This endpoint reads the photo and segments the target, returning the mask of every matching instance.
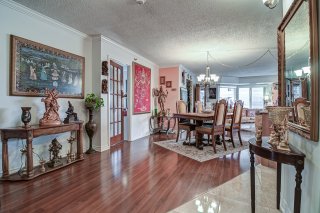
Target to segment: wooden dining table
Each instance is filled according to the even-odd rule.
[[[193,120],[196,122],[196,126],[202,126],[204,121],[213,121],[214,119],[214,112],[210,113],[206,113],[202,112],[203,113],[177,113],[173,114],[173,117],[179,119],[184,119]],[[202,139],[203,135],[201,134],[198,135],[200,136],[196,138],[196,142],[195,144],[198,149],[202,150],[204,145],[202,142]],[[228,112],[226,116],[227,119],[231,119],[233,117],[233,113],[232,112]]]

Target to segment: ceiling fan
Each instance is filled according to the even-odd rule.
[[[262,0],[265,6],[266,6],[271,9],[275,8],[279,2],[279,0]]]

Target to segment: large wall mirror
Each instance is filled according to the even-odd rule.
[[[295,0],[286,14],[278,28],[278,35],[279,79],[280,86],[279,92],[280,102],[282,106],[291,106],[293,109],[289,119],[289,129],[302,136],[314,141],[318,141],[319,137],[319,106],[318,101],[319,93],[318,78],[319,80],[318,69],[318,37],[317,0]]]

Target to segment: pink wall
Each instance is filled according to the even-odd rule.
[[[171,113],[176,113],[176,101],[180,99],[179,77],[179,68],[178,66],[176,67],[164,68],[160,68],[159,71],[159,79],[161,75],[162,76],[165,76],[165,80],[168,81],[172,81],[172,87],[170,88],[166,88],[165,85],[162,85],[163,89],[168,91],[168,95],[166,100],[165,107],[166,109],[169,108]],[[158,105],[158,111],[160,110]],[[172,91],[172,89],[174,90],[176,91]]]

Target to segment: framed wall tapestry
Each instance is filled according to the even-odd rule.
[[[133,105],[133,114],[137,114],[150,113],[151,103],[150,101],[151,97],[151,69],[139,64],[135,62],[133,62],[133,98],[134,96]]]
[[[16,36],[11,35],[11,54],[10,89],[10,95],[17,96],[45,96],[46,89],[51,89],[56,88],[59,93],[59,97],[64,98],[84,98],[85,58],[74,54],[70,53]]]

